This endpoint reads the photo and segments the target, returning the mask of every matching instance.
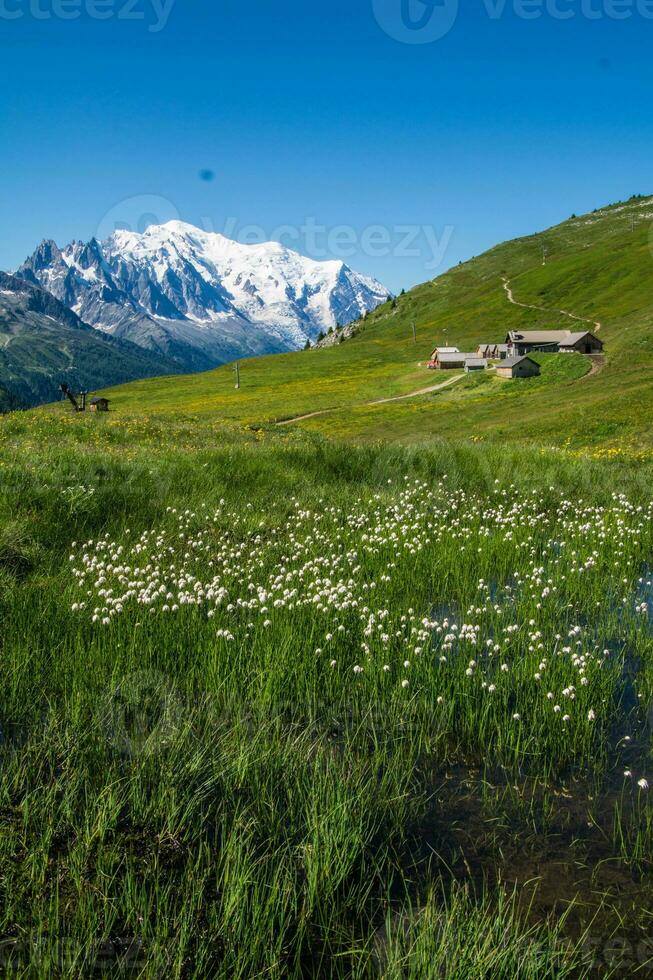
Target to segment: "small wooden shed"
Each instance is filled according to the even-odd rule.
[[[90,411],[97,412],[109,412],[109,400],[103,397],[96,397],[91,400],[90,405]]]
[[[458,354],[460,350],[456,347],[436,347],[432,353],[428,366],[431,369],[435,369],[439,367],[439,356],[445,355]]]
[[[521,378],[529,378],[539,376],[541,373],[540,365],[534,360],[528,356],[507,358],[499,363],[496,368],[496,373],[497,377],[512,379]]]
[[[484,371],[487,367],[487,361],[484,357],[468,356],[465,361],[465,372],[468,373],[476,371]]]
[[[434,353],[435,355],[429,365],[430,368],[438,370],[460,370],[464,369],[467,358],[471,356],[471,354],[458,352],[445,352],[439,350]]]

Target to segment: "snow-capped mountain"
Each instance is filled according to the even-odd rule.
[[[205,369],[236,357],[297,349],[338,323],[350,323],[388,298],[388,292],[378,281],[357,274],[341,261],[315,262],[277,243],[244,245],[178,220],[151,226],[142,234],[118,230],[103,242],[73,242],[62,250],[52,241],[44,241],[16,274],[46,289],[93,327],[174,358],[187,370]]]

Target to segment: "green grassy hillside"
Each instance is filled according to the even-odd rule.
[[[311,430],[359,440],[395,439],[407,442],[427,442],[440,435],[466,439],[532,440],[576,447],[648,448],[653,442],[646,406],[653,390],[653,256],[650,237],[653,198],[639,198],[578,218],[573,218],[545,232],[506,243],[387,304],[365,318],[355,338],[331,348],[241,362],[242,388],[235,391],[233,369],[229,366],[199,376],[173,377],[131,384],[110,391],[114,409],[122,415],[178,413],[230,420],[238,424],[262,425],[318,411],[336,410],[300,423]],[[562,315],[561,309],[600,324],[599,335],[607,346],[603,372],[584,379],[590,365],[579,357],[572,366],[546,357],[542,379],[507,385],[495,379],[470,379],[439,393],[371,408],[364,403],[412,392],[444,380],[424,367],[433,346],[447,343],[471,350],[480,342],[502,340],[511,328],[584,327],[583,323]],[[503,280],[509,278],[515,301],[543,308],[535,311],[509,303]],[[417,345],[413,341],[411,323],[417,324]]]

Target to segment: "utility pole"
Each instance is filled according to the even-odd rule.
[[[631,233],[634,233],[635,225],[635,214],[633,211],[631,214]]]
[[[413,337],[414,343],[417,343],[416,330],[416,325],[415,321],[412,321],[412,327]]]
[[[238,390],[240,389],[240,379],[239,362],[235,362],[235,368],[234,368],[236,376],[236,380],[235,389]]]

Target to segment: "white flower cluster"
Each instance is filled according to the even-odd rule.
[[[594,603],[593,576],[612,576],[619,594],[636,588],[641,540],[651,532],[653,508],[636,508],[619,495],[608,508],[536,493],[520,496],[514,486],[482,497],[448,489],[446,479],[433,486],[419,480],[406,480],[403,488],[340,508],[323,499],[314,511],[291,499],[286,521],[256,520],[251,503],[240,510],[228,510],[223,500],[213,512],[169,509],[166,527],[114,541],[108,536],[73,547],[69,562],[80,595],[72,605],[73,612],[88,614],[95,625],[106,626],[125,614],[159,616],[200,615],[214,623],[218,642],[246,648],[259,630],[274,633],[308,612],[315,655],[333,670],[365,679],[385,676],[404,690],[413,689],[428,675],[434,703],[450,703],[456,692],[499,700],[510,692],[529,699],[506,716],[517,722],[540,711],[587,724],[596,721],[602,701],[601,675],[612,658],[583,619],[574,622],[575,599]],[[447,606],[434,603],[419,616],[413,606],[397,604],[396,593],[406,596],[413,575],[433,582],[434,600],[447,599]],[[483,556],[490,571],[498,567],[497,578],[457,579],[453,595],[447,586],[459,567],[474,569]]]

